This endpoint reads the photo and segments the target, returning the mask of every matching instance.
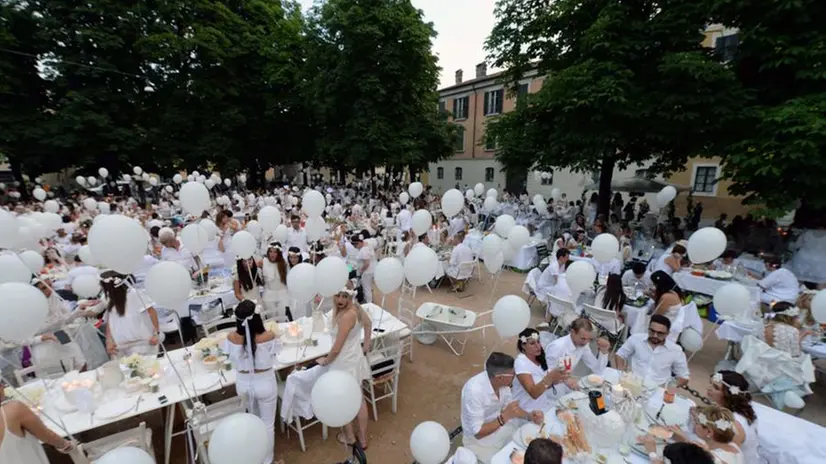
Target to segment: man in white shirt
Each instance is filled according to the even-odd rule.
[[[630,336],[617,352],[617,366],[619,370],[626,370],[627,362],[631,361],[632,372],[637,376],[643,379],[652,381],[659,385],[666,384],[676,375],[679,385],[687,385],[690,375],[686,358],[682,348],[667,339],[671,326],[670,320],[666,316],[654,314],[651,318],[647,335],[640,333]]]
[[[651,273],[646,269],[646,265],[641,262],[635,262],[632,266],[632,268],[624,272],[621,279],[623,287],[634,287],[639,286],[645,293],[654,288],[651,279]]]
[[[357,234],[353,239],[353,244],[358,250],[357,259],[358,257],[358,269],[361,276],[361,283],[365,303],[372,303],[373,299],[373,283],[376,264],[376,260],[375,253],[361,234]]]
[[[513,419],[520,419],[530,420],[539,425],[545,420],[542,411],[526,412],[519,407],[518,402],[512,399],[511,388],[515,375],[513,357],[499,352],[492,352],[485,364],[485,371],[470,378],[461,389],[461,422],[463,430],[463,446],[473,451],[481,463],[490,463],[493,456],[512,439],[512,435],[519,425]]]
[[[451,257],[446,274],[457,280],[464,280],[469,278],[472,273],[472,267],[465,271],[464,275],[459,275],[459,265],[463,263],[472,262],[474,259],[474,255],[472,251],[467,245],[463,243],[466,235],[463,230],[457,233],[455,237],[455,246],[451,253]]]
[[[296,215],[291,215],[291,226],[288,230],[288,234],[286,242],[287,244],[287,248],[295,247],[300,249],[303,255],[308,253],[308,245],[307,236],[305,230],[300,227],[300,217]]]
[[[590,343],[594,336],[594,327],[590,320],[582,317],[571,322],[569,334],[553,341],[544,347],[546,355],[547,364],[550,369],[562,367],[568,372],[573,371],[582,360],[593,373],[600,374],[608,364],[608,357],[611,347],[610,343],[604,336],[597,339],[599,355],[595,356],[590,347]],[[576,387],[572,382],[568,387],[573,388]]]
[[[403,207],[398,214],[399,223],[399,227],[402,232],[408,231],[412,229],[412,214],[407,207]]]
[[[537,282],[537,292],[542,295],[552,294],[552,289],[558,284],[558,276],[563,273],[568,262],[570,253],[568,249],[564,248],[560,248],[556,253],[556,259],[552,260],[540,276]]]
[[[770,273],[765,277],[756,284],[761,288],[761,303],[770,304],[781,301],[795,304],[799,294],[799,283],[795,275],[787,269],[780,267],[781,263],[779,257],[773,256],[765,258],[766,267]]]
[[[159,237],[160,242],[163,246],[161,253],[161,261],[172,261],[178,263],[188,270],[192,270],[192,267],[199,268],[194,261],[192,254],[182,246],[179,240],[175,236],[173,232],[171,235],[163,234]]]

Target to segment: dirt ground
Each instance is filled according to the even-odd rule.
[[[465,380],[483,369],[485,354],[495,350],[516,355],[516,338],[502,340],[493,329],[487,329],[484,343],[481,331],[471,333],[463,356],[455,356],[441,340],[432,345],[423,345],[414,341],[414,359],[411,363],[406,357],[402,363],[397,414],[392,414],[390,398],[380,401],[378,407],[378,422],[370,419],[368,462],[380,464],[408,464],[413,462],[409,447],[409,436],[416,425],[425,420],[438,421],[450,432],[460,425],[460,393]],[[473,280],[464,293],[457,294],[445,286],[430,293],[425,288],[418,289],[415,299],[415,306],[428,301],[472,310],[478,313],[490,310],[497,299],[508,294],[524,296],[520,290],[526,275],[505,270],[495,288],[487,272],[483,271],[482,281]],[[286,463],[334,464],[345,459],[346,451],[335,439],[335,430],[331,430],[327,440],[322,440],[321,425],[316,425],[305,431],[307,451],[301,452],[297,435],[276,432],[276,456],[284,459]],[[690,361],[691,377],[690,387],[704,392],[715,365],[724,356],[725,344],[712,334],[701,351]],[[92,440],[136,425],[142,420],[153,429],[153,440],[158,463],[163,462],[163,422],[159,412],[121,423],[117,429],[96,430],[79,437],[82,441]],[[826,388],[820,383],[814,386],[815,394],[806,398],[807,404],[800,417],[826,426]],[[187,462],[183,436],[174,438],[172,464],[183,464]],[[399,293],[386,297],[385,306],[395,315]],[[535,303],[532,307],[533,324],[540,322],[545,310]],[[67,463],[65,457],[49,452],[53,463]],[[454,448],[459,444],[461,436],[454,439]],[[706,321],[706,332],[714,327]],[[182,429],[182,424],[176,424],[176,431]],[[231,388],[224,395],[234,394]],[[478,322],[490,323],[490,318]]]

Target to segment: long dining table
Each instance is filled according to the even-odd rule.
[[[215,392],[235,384],[236,372],[231,368],[226,370],[207,367],[197,355],[195,347],[183,347],[158,356],[157,374],[158,391],[153,393],[145,391],[127,391],[123,386],[96,393],[92,407],[80,410],[69,405],[61,388],[66,378],[37,380],[20,388],[24,396],[40,385],[45,386],[38,409],[45,424],[53,431],[62,436],[76,435],[121,421],[166,408],[164,449],[165,463],[169,464],[176,405],[196,400],[203,395]],[[304,329],[303,333],[318,342],[311,345],[284,345],[276,357],[275,371],[287,369],[327,355],[332,347],[333,337],[330,329],[330,312],[325,317],[325,330],[318,332],[312,332],[313,323],[310,317],[300,319],[295,322]],[[361,305],[370,316],[373,328],[372,338],[378,340],[391,334],[397,334],[406,328],[406,324],[387,311],[374,304]],[[98,369],[81,373],[70,373],[72,379],[77,381],[90,380],[99,386],[102,373]],[[279,323],[279,332],[286,333],[288,323]],[[217,336],[220,332],[210,335]]]

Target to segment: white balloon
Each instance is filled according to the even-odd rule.
[[[490,197],[497,198],[498,194],[497,190],[492,188],[488,190],[486,194],[486,197]]]
[[[257,242],[254,236],[250,232],[242,230],[234,234],[231,239],[231,250],[236,256],[243,259],[247,259],[253,256],[257,247]]]
[[[498,203],[495,197],[486,197],[483,203],[483,210],[490,213],[494,211],[498,207]]]
[[[399,196],[399,203],[402,205],[406,205],[408,202],[410,198],[409,194],[406,192],[402,192]]]
[[[428,247],[414,247],[408,254],[404,261],[403,265],[406,279],[414,286],[419,286],[424,285],[431,281],[436,275],[438,268],[438,258],[434,250]]]
[[[514,219],[512,216],[505,214],[497,217],[495,221],[494,230],[500,237],[504,238],[508,238],[511,230],[516,224]]]
[[[518,249],[512,245],[511,240],[509,238],[502,240],[502,246],[501,250],[503,257],[506,262],[512,260],[516,253]]]
[[[543,215],[548,213],[548,208],[547,204],[544,202],[534,206],[539,214]]]
[[[45,190],[41,188],[35,188],[33,191],[33,197],[39,201],[43,201],[45,200],[47,196]]]
[[[167,193],[172,193],[174,190],[172,186],[170,185],[166,185],[164,189]]]
[[[826,290],[821,290],[816,293],[811,302],[811,314],[814,319],[820,324],[826,324]]]
[[[321,422],[330,427],[341,427],[351,422],[356,416],[361,406],[362,400],[361,386],[349,372],[340,370],[329,370],[318,378],[311,392],[311,403],[314,415]]]
[[[32,271],[28,265],[18,255],[12,254],[0,255],[0,284],[11,282],[24,283],[29,284],[35,271]]]
[[[73,279],[71,286],[72,292],[81,298],[92,298],[97,296],[101,292],[100,277],[96,274],[82,274]]]
[[[316,266],[314,275],[315,279],[315,288],[316,292],[324,297],[331,297],[340,291],[347,283],[349,279],[349,271],[346,262],[338,256],[329,256],[321,260]]]
[[[105,454],[94,463],[98,464],[155,464],[155,460],[145,451],[139,448],[128,446],[130,447],[122,447],[113,449]]]
[[[467,189],[465,193],[465,198],[468,200],[472,200],[474,197],[474,193],[473,189]]]
[[[275,229],[273,233],[273,237],[277,242],[285,243],[288,236],[288,230],[287,226],[283,224],[279,224]]]
[[[199,216],[210,207],[210,198],[209,193],[204,185],[194,182],[185,183],[180,190],[180,198],[181,204],[185,212],[194,216]]]
[[[86,186],[86,178],[85,178],[82,176],[77,176],[75,179],[75,180],[78,184],[82,186]]]
[[[183,181],[183,177],[182,175],[178,173],[173,176],[173,181],[175,184],[179,184]]]
[[[190,173],[196,178],[200,178],[201,175],[199,171],[195,170]]]
[[[663,197],[668,203],[676,198],[677,192],[675,187],[669,185],[665,187],[660,191],[663,195]]]
[[[267,425],[257,416],[247,413],[236,413],[220,421],[209,438],[208,451],[209,463],[215,464],[259,463],[263,462],[268,453],[272,452],[271,448],[273,440],[272,432],[267,430]]]
[[[446,429],[439,423],[432,421],[428,421],[418,424],[410,436],[410,446],[412,454],[416,462],[420,464],[440,464],[444,462],[450,450],[451,444],[449,435]]]
[[[541,194],[537,194],[532,197],[532,204],[536,207],[537,205],[545,203],[545,201],[542,195]]]
[[[459,213],[464,206],[464,198],[460,191],[455,189],[450,189],[443,195],[441,200],[442,212],[449,218]]]
[[[124,174],[123,176],[123,180],[128,183],[131,182],[132,178],[129,174]]]
[[[323,213],[326,205],[326,201],[323,195],[319,192],[315,190],[310,190],[302,196],[302,209],[309,217],[319,216]]]
[[[414,198],[418,198],[423,192],[423,186],[421,182],[414,182],[409,185],[408,191],[411,197]]]
[[[486,268],[491,274],[495,274],[500,271],[504,263],[505,258],[503,253],[500,249],[491,256],[484,258],[484,264]]]
[[[307,239],[311,242],[314,242],[321,239],[325,234],[327,229],[327,225],[324,219],[318,216],[314,217],[308,217],[305,222],[305,231],[307,235]]]
[[[275,206],[265,206],[259,211],[258,218],[265,233],[272,233],[281,222],[281,213]]]
[[[18,242],[19,238],[21,225],[19,224],[18,219],[15,215],[7,211],[0,209],[0,248],[14,248]]]
[[[149,181],[150,185],[155,186],[157,186],[159,181],[157,177],[152,176],[152,177],[149,178]]]
[[[213,189],[215,185],[215,183],[212,179],[208,179],[206,180],[205,180],[204,184],[207,188],[208,189]]]
[[[44,294],[38,289],[28,283],[14,282],[0,283],[0,299],[3,303],[3,309],[0,313],[0,338],[10,341],[21,342],[30,338],[42,328],[48,313],[48,302]],[[17,258],[13,257],[16,261],[21,262]]]
[[[404,268],[400,260],[394,257],[386,257],[377,263],[374,275],[374,282],[377,288],[384,294],[389,294],[394,292],[402,285],[404,278]]]
[[[131,218],[118,214],[106,216],[106,220],[101,220],[93,223],[88,236],[88,244],[91,252],[97,262],[122,274],[130,274],[140,267],[148,250],[148,235],[140,223]]]
[[[559,200],[561,197],[561,190],[558,188],[553,188],[551,191],[551,197],[555,200]]]
[[[207,233],[208,241],[212,240],[218,233],[218,229],[216,224],[212,220],[208,218],[203,218],[199,223]]]
[[[705,227],[696,231],[689,237],[687,250],[689,259],[694,263],[704,263],[712,261],[716,259],[726,250],[727,240],[725,233],[715,227]]]
[[[51,213],[58,213],[60,210],[60,206],[58,202],[54,200],[47,200],[44,204],[44,211]]]
[[[703,346],[703,341],[702,337],[695,329],[691,327],[686,327],[683,331],[679,339],[679,341],[685,351],[694,352],[700,351]]]
[[[484,237],[482,241],[482,256],[484,260],[494,257],[497,253],[501,253],[503,242],[501,238],[497,235],[492,233]]]
[[[529,243],[530,239],[530,233],[527,228],[521,225],[514,225],[510,230],[508,236],[509,245],[516,250],[518,250]]]
[[[109,214],[111,211],[111,207],[109,203],[105,202],[98,202],[97,207],[99,211],[103,214]]]
[[[82,245],[78,251],[78,255],[82,262],[88,265],[93,266],[97,264],[96,260],[94,258],[88,245]]]
[[[576,296],[586,289],[593,286],[596,276],[596,272],[593,266],[588,261],[575,261],[569,265],[565,274],[567,283],[573,295]]]
[[[194,255],[200,255],[206,247],[211,238],[209,231],[204,227],[203,222],[199,223],[195,223],[189,224],[183,228],[180,234],[180,239],[182,244],[188,251]]]
[[[747,288],[738,283],[729,283],[719,288],[715,293],[713,297],[713,305],[717,314],[731,318],[736,318],[742,315],[751,307],[750,298],[750,294]]]
[[[294,206],[298,204],[299,200],[296,196],[291,196],[290,199],[291,204]]]
[[[232,185],[232,181],[230,179],[226,178],[224,181],[225,186],[230,187]]]
[[[429,230],[432,225],[432,217],[429,211],[422,209],[415,211],[412,217],[412,228],[415,234],[418,236],[425,234]]]
[[[151,267],[146,276],[145,283],[145,287],[149,296],[162,307],[171,308],[178,307],[187,302],[189,297],[192,285],[192,280],[189,271],[176,261],[161,261]]]
[[[62,217],[55,213],[51,212],[47,212],[42,214],[41,219],[41,223],[46,227],[48,231],[53,232],[60,228],[64,227]]]
[[[97,208],[97,201],[93,198],[89,197],[84,199],[82,203],[83,203],[84,208],[88,211],[95,211]]]
[[[794,409],[801,409],[805,406],[805,402],[798,394],[794,392],[789,390],[784,393],[784,406]]]
[[[186,179],[188,183],[189,182],[193,182],[195,179],[195,177],[193,175],[189,174]]]
[[[316,269],[312,264],[306,263],[300,263],[294,267],[288,272],[287,279],[287,285],[291,298],[295,299],[298,303],[305,303],[311,301],[316,294],[315,287],[315,275]],[[338,290],[342,289],[339,286]]]
[[[526,301],[521,297],[514,295],[506,295],[499,299],[495,304],[493,309],[492,320],[497,331],[501,337],[511,337],[517,335],[529,325],[530,321],[530,308]]]
[[[474,192],[477,196],[481,196],[483,195],[485,191],[485,187],[483,183],[477,183],[474,187]]]
[[[143,172],[142,168],[138,166],[134,166],[136,167],[133,167],[133,173],[138,176],[141,176]]]
[[[45,261],[43,255],[35,251],[31,250],[26,250],[19,254],[20,258],[27,267],[31,272],[33,274],[39,274],[45,265]]]
[[[108,177],[109,173],[107,169],[103,167],[101,167],[100,169],[99,167],[98,173],[100,176],[100,177],[104,178],[104,179]]]
[[[199,176],[198,176],[196,180],[198,183],[205,184],[206,180],[207,180],[205,176],[203,175]]]
[[[262,235],[263,229],[260,223],[256,220],[252,220],[246,224],[246,230],[252,234],[256,239],[260,239],[261,235]]]
[[[607,263],[616,258],[619,251],[619,243],[617,239],[613,234],[607,233],[603,233],[594,238],[592,242],[591,250],[594,257],[599,263]]]
[[[244,173],[240,173],[242,174],[239,174],[237,178],[238,178],[239,183],[243,184],[246,182],[247,178],[245,174]]]

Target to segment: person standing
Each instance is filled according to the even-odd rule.
[[[101,276],[101,283],[107,303],[106,313],[104,317],[106,323],[106,350],[111,355],[124,356],[134,354],[154,354],[158,352],[160,340],[158,316],[149,298],[127,284],[127,280],[133,277],[119,274],[113,271],[106,271]]]
[[[373,303],[373,283],[376,264],[376,259],[374,251],[361,233],[354,236],[354,245],[358,250],[358,269],[361,276],[361,284],[365,303]]]
[[[306,231],[301,226],[300,216],[292,215],[290,220],[291,226],[288,231],[286,243],[289,248],[295,247],[299,249],[303,255],[308,253],[308,241]]]
[[[281,244],[278,242],[270,242],[267,249],[265,259],[262,260],[261,266],[263,277],[264,289],[262,298],[264,306],[267,312],[279,317],[285,317],[289,320],[293,320],[288,307],[289,301],[286,280],[288,271],[286,261],[284,258]]]
[[[234,281],[234,292],[235,296],[238,301],[249,300],[256,302],[261,301],[260,287],[263,281],[258,265],[254,259],[251,257],[247,259],[238,259],[233,273]]]

